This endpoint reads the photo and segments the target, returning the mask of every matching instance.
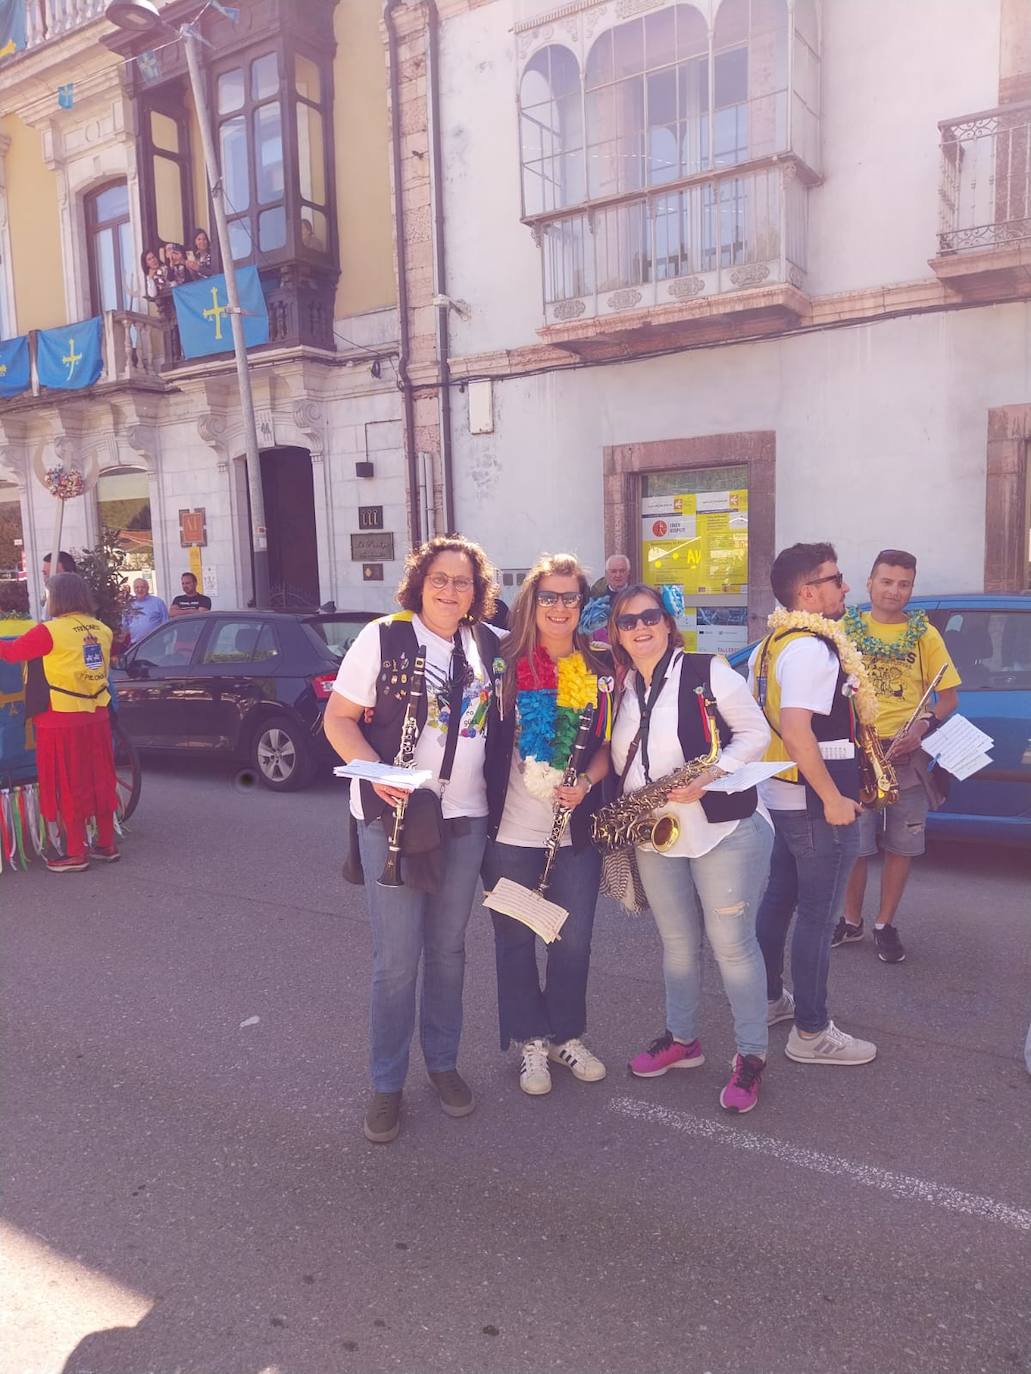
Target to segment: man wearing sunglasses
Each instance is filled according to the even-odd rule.
[[[847,676],[839,656],[848,646],[839,628],[848,591],[832,544],[796,544],[778,554],[771,571],[772,590],[786,611],[771,617],[772,630],[759,644],[749,660],[749,684],[772,729],[766,760],[786,763],[780,774],[759,785],[760,798],[771,813],[775,834],[769,880],[757,914],[757,935],[767,969],[768,1024],[793,1020],[785,1051],[788,1058],[801,1063],[857,1065],[872,1061],[877,1047],[840,1031],[827,1012],[827,982],[831,941],[858,849],[859,770]],[[793,915],[796,919],[791,946],[792,993],[783,986],[784,955]]]

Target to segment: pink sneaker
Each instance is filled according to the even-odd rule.
[[[671,1032],[666,1030],[663,1035],[652,1042],[648,1047],[629,1062],[628,1067],[633,1075],[646,1078],[664,1075],[670,1069],[676,1068],[680,1069],[697,1067],[705,1063],[698,1038],[686,1045],[674,1039]]]
[[[729,1112],[741,1114],[749,1112],[757,1105],[759,1094],[761,1076],[765,1067],[765,1060],[755,1055],[742,1056],[738,1053],[733,1061],[731,1079],[720,1095],[720,1105]]]

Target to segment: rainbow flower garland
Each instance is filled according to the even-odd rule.
[[[524,781],[528,791],[540,800],[551,802],[570,758],[578,729],[580,712],[588,705],[597,707],[599,702],[599,680],[589,668],[580,651],[570,654],[556,662],[539,646],[532,656],[520,659],[516,665],[516,703],[519,725],[518,745]],[[602,727],[607,739],[610,725],[607,712]]]
[[[864,621],[858,608],[850,608],[846,612],[843,622],[846,634],[865,657],[905,661],[930,626],[924,610],[918,610],[907,613],[907,627],[900,639],[893,642],[886,641],[873,634]]]

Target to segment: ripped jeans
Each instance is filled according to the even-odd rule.
[[[768,1039],[765,967],[755,933],[757,907],[767,878],[773,837],[770,825],[757,814],[745,819],[713,849],[699,858],[667,857],[654,851],[636,850],[640,876],[662,940],[667,1026],[675,1038],[688,1044],[698,1036],[701,984],[701,943],[703,927],[718,966],[732,1013],[738,1054],[766,1055]]]

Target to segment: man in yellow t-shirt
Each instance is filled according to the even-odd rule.
[[[878,699],[877,733],[886,746],[906,724],[941,667],[946,668],[934,695],[895,747],[891,761],[899,779],[899,801],[880,812],[868,810],[861,814],[859,854],[846,891],[845,912],[834,934],[831,947],[863,940],[862,908],[866,885],[868,858],[877,854],[879,836],[884,855],[879,908],[874,927],[874,941],[880,961],[899,964],[907,957],[893,923],[907,881],[911,859],[924,852],[928,794],[918,771],[928,766],[928,756],[920,752],[922,740],[955,709],[960,679],[941,636],[921,612],[905,612],[915,583],[916,558],[906,551],[887,549],[877,555],[867,585],[871,602],[870,612],[849,611],[844,621],[846,632],[860,648]]]

